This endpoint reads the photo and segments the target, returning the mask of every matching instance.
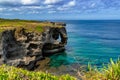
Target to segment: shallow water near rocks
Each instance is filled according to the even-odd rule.
[[[68,35],[68,43],[66,47],[66,51],[58,54],[56,54],[50,57],[51,58],[50,65],[52,67],[58,67],[62,65],[66,66],[74,64],[87,65],[88,63],[88,62],[95,66],[100,67],[104,64],[107,64],[109,61],[111,57],[113,60],[117,60],[120,55],[120,20],[68,20],[66,21],[62,21],[60,22],[64,22],[68,25],[66,27]]]

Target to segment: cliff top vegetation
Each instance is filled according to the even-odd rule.
[[[39,32],[43,31],[43,27],[59,27],[57,28],[63,27],[63,25],[65,24],[56,22],[42,21],[31,20],[27,20],[13,19],[6,19],[0,18],[0,32],[5,31],[3,30],[8,30],[16,28],[17,29],[21,28],[25,28],[30,31],[38,31],[36,32],[40,31]]]
[[[64,75],[58,76],[52,75],[48,73],[40,72],[35,72],[24,70],[20,68],[16,68],[11,66],[3,65],[1,65],[0,68],[0,80],[75,80],[77,79],[73,77],[67,74],[68,75]]]

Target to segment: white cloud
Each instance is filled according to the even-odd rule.
[[[32,11],[28,12],[28,14],[39,14],[41,12],[37,11]]]
[[[48,13],[51,13],[49,14],[54,13],[57,11],[48,11]]]
[[[0,0],[0,4],[7,4],[5,3],[10,4],[20,4],[20,0]]]
[[[7,2],[18,2],[15,0],[0,0],[0,3]]]
[[[3,8],[0,8],[0,11],[3,11]]]
[[[47,8],[52,8],[54,6],[52,5],[47,5]]]
[[[25,9],[45,9],[52,8],[54,6],[52,5],[48,5],[44,6],[23,6],[20,8]]]
[[[96,3],[93,3],[89,6],[93,8],[96,6]]]
[[[39,0],[0,0],[0,3],[7,3],[16,4],[16,3],[25,5],[37,3]]]
[[[43,9],[45,7],[41,6],[24,6],[20,8],[29,9]]]
[[[21,9],[19,8],[11,8],[7,10],[11,11],[21,11]]]
[[[25,5],[29,4],[33,4],[38,2],[38,0],[21,0],[21,3]]]
[[[71,1],[66,4],[62,6],[66,7],[72,7],[76,5],[76,1],[74,0]]]
[[[45,4],[54,4],[59,2],[63,0],[45,0],[44,3]]]
[[[0,8],[0,12],[4,11],[6,8]]]
[[[76,0],[73,0],[69,2],[60,7],[56,8],[59,10],[66,10],[76,5]]]

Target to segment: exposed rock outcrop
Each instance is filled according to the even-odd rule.
[[[34,69],[37,64],[36,63],[41,60],[45,58],[43,57],[49,54],[59,52],[64,50],[67,43],[67,35],[66,30],[64,26],[65,26],[65,24],[59,23],[52,23],[55,25],[62,25],[62,27],[43,27],[43,32],[30,32],[25,29],[26,28],[21,28],[17,29],[17,28],[10,30],[4,30],[6,31],[2,32],[1,39],[1,52],[0,57],[3,63],[10,65],[16,66],[18,67],[22,67],[27,69],[30,70]]]

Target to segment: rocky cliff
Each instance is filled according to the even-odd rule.
[[[44,59],[45,56],[48,55],[62,51],[66,50],[65,49],[65,46],[67,42],[67,35],[64,23],[57,23],[51,22],[51,24],[56,25],[58,25],[55,27],[49,26],[42,27],[43,29],[43,31],[41,32],[29,31],[25,28],[24,27],[11,29],[3,31],[1,34],[0,54],[0,58],[2,62],[0,63],[2,63],[18,67],[21,67],[26,69],[31,70],[35,68],[35,66],[38,66],[37,62],[43,59]],[[57,27],[58,26],[62,26],[63,27]]]

